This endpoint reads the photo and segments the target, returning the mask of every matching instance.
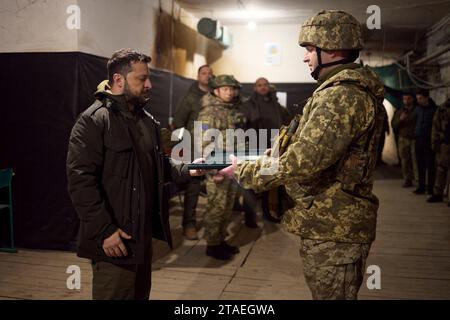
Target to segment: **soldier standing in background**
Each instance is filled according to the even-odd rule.
[[[377,197],[372,193],[373,183],[373,174],[377,158],[377,149],[386,113],[383,105],[384,93],[383,84],[371,69],[352,62],[357,58],[363,46],[361,24],[347,12],[326,10],[306,21],[301,28],[299,44],[307,49],[304,62],[308,64],[313,78],[319,80],[319,85],[306,105],[299,124],[285,152],[279,157],[264,156],[253,162],[245,161],[237,165],[237,159],[232,156],[233,165],[218,172],[229,177],[234,174],[239,183],[260,192],[282,185],[297,205],[285,214],[283,221],[288,230],[300,236],[300,253],[303,259],[305,278],[314,299],[356,299],[365,271],[365,264],[371,244],[375,238],[377,212],[379,204]],[[265,170],[275,167],[271,175]]]
[[[426,192],[430,195],[432,195],[435,181],[436,168],[434,152],[431,147],[431,137],[433,118],[437,108],[436,104],[434,102],[429,96],[428,90],[421,89],[416,93],[417,105],[415,112],[417,116],[415,131],[415,140],[416,138],[415,146],[419,185],[417,189],[413,192],[418,195]]]
[[[258,137],[258,149],[270,148],[271,142],[270,129],[278,129],[283,125],[288,125],[292,118],[288,110],[279,103],[276,93],[276,89],[265,77],[260,77],[255,81],[253,94],[245,103],[241,105],[239,110],[244,114],[247,120],[246,129],[255,129],[257,132],[262,129],[268,131],[267,140],[265,141],[259,141],[259,134]],[[269,192],[263,192],[261,195],[261,205],[264,218],[269,221],[277,223],[281,221],[277,218],[273,217],[270,213],[269,206]],[[253,193],[254,197],[257,198],[253,191],[248,191],[248,193]]]
[[[404,180],[402,187],[407,188],[413,186],[415,162],[415,138],[414,133],[416,122],[416,115],[414,112],[415,107],[414,104],[414,97],[412,93],[405,92],[403,95],[403,107],[395,111],[392,121],[392,127],[398,134],[398,152],[401,163],[402,173]]]
[[[209,80],[213,75],[213,71],[209,65],[203,65],[198,70],[197,81],[192,84],[187,93],[178,104],[174,116],[172,128],[177,129],[183,127],[190,131],[192,138],[193,136],[194,121],[196,121],[200,110],[200,101],[203,96],[209,92]],[[201,188],[201,179],[193,179],[187,183],[184,198],[184,210],[182,222],[185,238],[189,240],[196,240],[198,239],[196,227],[196,208]],[[193,159],[194,151],[194,145],[191,143],[191,160]]]
[[[444,105],[438,108],[433,118],[432,135],[432,149],[435,153],[436,157],[436,178],[433,193],[433,195],[428,198],[427,201],[432,203],[439,202],[443,202],[443,198],[444,190],[447,184],[448,174],[450,159],[450,99],[448,99]]]
[[[206,254],[220,260],[226,260],[231,259],[233,255],[239,252],[238,248],[230,245],[225,241],[226,231],[231,215],[238,186],[233,179],[222,177],[218,178],[208,173],[206,177],[207,201],[206,211],[203,222],[205,230],[204,237],[207,243],[207,247]],[[233,152],[233,150],[225,150],[226,142],[225,129],[235,129],[237,124],[242,117],[233,101],[235,97],[235,88],[238,88],[237,82],[232,75],[220,75],[211,80],[211,87],[214,93],[209,93],[202,98],[201,102],[202,106],[199,115],[198,119],[202,124],[203,133],[209,129],[217,129],[222,133],[224,150]],[[209,141],[202,141],[203,151],[211,142]],[[215,141],[216,146],[220,141]]]

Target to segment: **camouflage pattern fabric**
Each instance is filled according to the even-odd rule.
[[[433,194],[436,195],[443,195],[445,188],[447,184],[448,174],[450,162],[450,145],[446,144],[441,144],[440,149],[438,153],[436,153],[436,177]]]
[[[416,166],[417,166],[415,158],[415,139],[406,138],[401,135],[398,140],[398,154],[400,158],[401,165],[403,178],[406,180],[414,180],[415,174],[413,173],[417,171]]]
[[[450,139],[449,135],[450,129],[450,104],[448,100],[446,104],[438,108],[433,118],[432,133],[432,148],[436,155],[436,177],[433,194],[437,195],[442,195],[447,184],[448,173],[450,161]]]
[[[414,139],[415,135],[414,131],[416,126],[417,116],[415,112],[415,107],[413,107],[409,110],[405,108],[401,108],[395,111],[393,118],[391,123],[394,130],[398,131],[398,136],[410,139]],[[407,118],[400,122],[400,117],[402,113],[406,114]]]
[[[207,201],[206,213],[204,219],[204,224],[205,230],[204,237],[208,245],[217,245],[225,240],[226,232],[226,227],[228,226],[231,215],[235,197],[237,192],[237,186],[236,181],[226,178],[222,182],[214,183],[211,173],[206,176],[207,197]],[[225,129],[235,129],[241,119],[241,115],[238,111],[235,102],[226,103],[214,95],[210,93],[203,97],[201,101],[202,105],[198,120],[202,122],[202,130],[205,131],[209,129],[216,129],[220,130],[223,136],[223,146],[226,147],[226,138]],[[202,141],[203,148],[210,144],[210,141]]]
[[[300,243],[300,254],[303,259],[305,278],[314,300],[353,300],[357,299],[357,294],[363,281],[366,261],[370,248],[370,244],[356,244],[329,242],[314,240],[303,239]]]
[[[235,79],[233,75],[227,75],[223,74],[225,75],[219,75],[214,77],[210,79],[210,83],[209,84],[211,88],[215,89],[224,86],[230,86],[240,88],[241,84]]]
[[[226,103],[221,100],[213,94],[209,93],[202,98],[201,103],[202,107],[200,111],[198,119],[202,124],[202,131],[204,132],[210,129],[217,129],[221,131],[223,139],[222,143],[224,148],[226,147],[226,129],[234,129],[239,128],[245,125],[245,118],[241,112],[237,108],[238,105],[234,102]],[[202,141],[202,145],[203,149],[211,143],[210,141]],[[235,150],[227,150],[232,152]],[[216,143],[220,143],[217,140]],[[237,146],[233,146],[235,149]]]
[[[208,245],[219,245],[226,237],[226,229],[229,223],[231,216],[238,185],[234,180],[226,178],[221,182],[217,183],[212,180],[212,176],[208,175],[206,179],[206,183],[207,197],[208,201],[203,222],[204,228],[204,238]]]
[[[299,45],[304,46],[311,45],[326,50],[341,50],[362,49],[363,47],[362,29],[360,24],[353,16],[343,11],[329,10],[325,10],[320,12],[315,16],[307,20],[301,27],[299,39]]]
[[[242,186],[260,192],[283,185],[290,196],[296,203],[296,207],[285,214],[286,227],[289,231],[299,235],[303,238],[326,241],[356,243],[371,243],[375,238],[378,198],[372,193],[373,183],[373,172],[375,167],[378,143],[383,127],[383,123],[386,113],[382,103],[384,96],[384,89],[382,83],[370,68],[352,64],[345,69],[324,80],[306,104],[299,126],[285,152],[279,158],[264,156],[253,162],[243,162],[239,164],[235,173],[236,178]],[[262,169],[277,168],[272,174],[266,174]]]

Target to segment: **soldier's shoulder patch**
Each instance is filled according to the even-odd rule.
[[[209,125],[204,123],[202,125],[202,130],[204,130],[204,131],[209,129]]]

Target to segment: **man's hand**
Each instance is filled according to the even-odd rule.
[[[190,176],[194,177],[198,176],[202,176],[205,175],[206,171],[207,170],[201,170],[197,169],[199,170],[189,170]],[[195,159],[192,163],[198,164],[200,163],[204,163],[205,161],[205,159],[203,158],[197,158],[199,159]]]
[[[103,241],[103,246],[102,246],[105,253],[108,257],[126,257],[128,254],[127,250],[122,240],[122,238],[127,239],[131,239],[131,236],[130,236],[126,233],[120,229],[117,230],[117,231]]]
[[[269,156],[271,156],[272,152],[272,148],[268,148],[270,149],[265,150],[264,155]]]
[[[407,119],[408,115],[408,113],[406,112],[402,112],[400,115],[400,121],[405,121]]]
[[[231,179],[235,178],[234,177],[234,174],[237,167],[237,163],[238,159],[236,156],[232,155],[230,155],[230,159],[232,163],[233,164],[219,171],[215,177],[218,175],[225,176]],[[219,179],[218,177],[217,179]]]

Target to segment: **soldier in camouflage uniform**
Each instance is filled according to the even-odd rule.
[[[444,190],[447,184],[449,166],[450,162],[450,99],[448,99],[446,103],[437,110],[433,118],[432,135],[431,139],[432,149],[436,155],[436,178],[433,193],[433,195],[426,200],[429,202],[442,202]]]
[[[415,153],[415,129],[417,116],[415,115],[414,97],[411,93],[405,92],[403,95],[403,107],[395,111],[392,121],[392,126],[394,130],[398,132],[398,152],[401,163],[402,173],[404,180],[402,187],[407,188],[413,185],[415,166],[416,168]]]
[[[203,223],[205,230],[204,237],[207,243],[206,254],[217,259],[226,260],[232,258],[232,255],[238,252],[238,248],[228,245],[225,241],[226,233],[226,229],[229,223],[238,186],[234,180],[228,178],[218,179],[209,174],[206,178],[207,197],[208,201]],[[201,101],[202,106],[199,115],[198,119],[202,124],[203,133],[209,129],[218,129],[222,133],[224,150],[226,145],[225,129],[234,129],[243,121],[243,117],[238,111],[234,99],[235,88],[238,88],[238,83],[233,76],[227,75],[219,75],[212,80],[210,85],[213,91],[204,96]],[[202,141],[203,151],[212,141]]]
[[[297,205],[285,214],[283,221],[287,230],[300,236],[300,253],[303,259],[305,277],[314,299],[355,299],[363,280],[366,259],[371,245],[375,238],[376,220],[379,203],[377,198],[372,192],[374,171],[377,155],[377,148],[386,112],[382,104],[384,97],[383,85],[373,71],[353,62],[363,45],[360,25],[354,17],[342,11],[323,11],[305,22],[301,28],[299,44],[306,47],[307,52],[303,61],[310,67],[313,77],[319,80],[319,85],[305,106],[304,113],[287,149],[280,157],[264,156],[253,162],[244,161],[238,165],[233,157],[233,165],[218,173],[229,176],[235,171],[235,177],[241,185],[259,192],[282,185]],[[269,168],[277,168],[270,173]]]

